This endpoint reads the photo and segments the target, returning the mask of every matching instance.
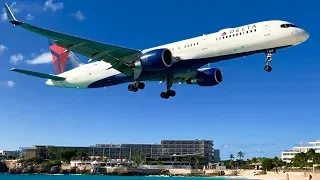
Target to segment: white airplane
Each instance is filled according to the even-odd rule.
[[[29,75],[47,79],[46,84],[52,86],[70,88],[100,88],[125,83],[134,82],[128,85],[128,90],[135,92],[146,87],[143,81],[155,81],[166,82],[166,91],[160,94],[161,98],[167,99],[176,95],[176,91],[170,89],[174,83],[178,83],[195,84],[201,86],[214,86],[220,84],[224,78],[221,70],[217,68],[200,68],[207,64],[218,62],[251,55],[264,52],[266,56],[264,70],[270,72],[272,69],[270,65],[272,55],[278,50],[297,45],[305,41],[309,38],[308,32],[287,21],[276,20],[264,21],[238,27],[223,29],[217,32],[156,47],[143,50],[136,50],[93,41],[56,32],[37,27],[17,20],[12,13],[7,4],[5,6],[8,19],[13,25],[18,26],[51,39],[50,50],[51,48],[56,75],[42,73],[18,69],[10,69],[13,71]],[[88,64],[81,63],[72,52],[75,52],[90,58]]]

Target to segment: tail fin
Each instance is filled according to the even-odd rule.
[[[53,60],[56,73],[57,74],[64,73],[62,72],[68,71],[75,68],[80,66],[81,65],[82,65],[81,61],[74,55],[72,51],[66,51],[66,48],[62,47],[57,45],[53,40],[49,39],[49,44]]]

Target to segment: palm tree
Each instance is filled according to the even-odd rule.
[[[242,167],[242,160],[244,157],[245,153],[241,151],[240,150],[237,154],[238,158],[239,157],[241,164]]]
[[[243,157],[244,158],[245,153],[241,151],[240,150],[237,154],[237,156],[238,156],[241,161]]]
[[[229,157],[232,161],[234,159],[234,155],[232,154],[231,153]]]

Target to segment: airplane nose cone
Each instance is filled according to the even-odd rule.
[[[304,30],[303,29],[300,33],[299,31],[299,37],[302,42],[306,41],[309,37],[310,36],[309,33]]]

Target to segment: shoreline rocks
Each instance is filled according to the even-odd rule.
[[[5,163],[1,162],[0,163],[0,173],[3,173],[8,172],[9,169],[8,168]]]

